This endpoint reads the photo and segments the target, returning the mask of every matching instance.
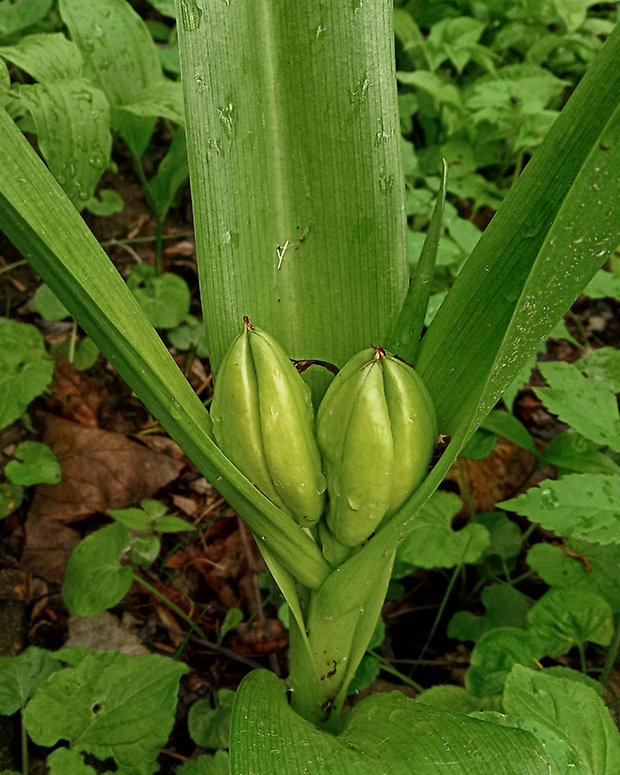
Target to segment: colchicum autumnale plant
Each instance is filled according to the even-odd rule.
[[[204,316],[216,386],[227,381],[227,352],[240,332],[244,315],[277,342],[289,358],[331,363],[340,367],[367,347],[380,347],[414,366],[433,402],[438,431],[452,438],[442,456],[420,483],[417,476],[389,504],[360,534],[338,528],[337,513],[328,511],[327,527],[302,526],[286,512],[298,512],[298,503],[280,483],[258,483],[243,457],[218,430],[129,291],[65,195],[5,112],[1,112],[0,216],[2,228],[180,446],[250,526],[291,611],[290,706],[285,684],[264,670],[249,674],[237,692],[231,731],[231,772],[440,773],[450,764],[452,773],[563,773],[574,719],[556,718],[552,724],[543,698],[558,691],[570,705],[572,682],[515,667],[506,687],[504,706],[511,719],[483,714],[484,721],[439,711],[397,695],[370,697],[341,718],[346,689],[371,637],[383,603],[398,542],[463,447],[505,389],[619,241],[618,183],[620,170],[620,31],[616,28],[482,237],[420,343],[420,335],[444,195],[441,191],[418,270],[408,291],[405,221],[393,51],[392,3],[355,0],[331,4],[287,0],[241,3],[212,0],[177,0],[185,118]],[[318,408],[332,375],[315,364],[302,374]],[[126,0],[81,0],[95,22],[105,28],[107,15]],[[347,483],[337,454],[331,464],[323,451],[328,487]],[[608,753],[609,767],[620,767],[620,746],[612,735]],[[293,387],[299,420],[309,406],[299,386]],[[424,438],[435,428],[429,407]],[[525,731],[525,718],[536,722],[536,732]],[[609,730],[610,719],[596,718],[601,729]],[[427,404],[425,393],[416,395],[415,405]],[[318,492],[321,474],[312,468]]]

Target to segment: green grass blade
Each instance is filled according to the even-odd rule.
[[[446,195],[447,177],[447,166],[445,158],[442,162],[442,175],[435,205],[417,267],[394,330],[387,344],[387,349],[401,357],[405,362],[415,365],[429,300],[439,241],[441,236],[443,215]]]
[[[212,440],[210,417],[120,276],[53,178],[5,111],[0,110],[0,134],[3,138],[3,152],[0,167],[0,220],[2,228],[127,382],[197,466],[243,516],[259,538],[263,537],[271,550],[281,562],[308,586],[317,587],[327,575],[328,567],[315,543],[291,520],[283,520],[281,511],[254,488],[227,459]]]
[[[404,194],[394,68],[391,2],[309,3],[305,0],[271,0],[264,2],[237,2],[178,0],[179,42],[186,104],[188,149],[204,312],[214,370],[240,327],[243,314],[276,337],[293,359],[322,359],[341,366],[354,352],[384,340],[394,323],[406,292],[407,274]]]

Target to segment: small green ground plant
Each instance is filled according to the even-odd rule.
[[[353,355],[378,342],[417,369],[433,399],[439,431],[451,441],[412,496],[349,556],[328,558],[320,542],[257,489],[215,444],[211,417],[189,386],[136,300],[5,111],[0,116],[8,151],[0,170],[0,206],[4,230],[149,408],[253,530],[266,561],[290,608],[291,639],[289,684],[265,670],[252,672],[236,691],[230,727],[230,772],[240,775],[250,772],[417,773],[544,775],[581,771],[612,775],[620,768],[620,737],[595,687],[578,672],[539,671],[531,661],[540,650],[556,653],[586,641],[605,644],[610,635],[608,609],[596,603],[597,621],[549,623],[562,607],[562,588],[528,612],[527,628],[519,628],[512,663],[478,677],[474,698],[502,695],[503,714],[482,703],[467,716],[394,694],[369,696],[342,717],[345,696],[375,631],[402,536],[430,529],[428,514],[443,497],[435,492],[454,461],[575,298],[618,244],[617,182],[620,165],[620,31],[614,30],[472,252],[420,342],[446,192],[444,174],[415,277],[409,288],[406,221],[392,42],[392,4],[353,2],[317,8],[299,0],[246,5],[203,0],[177,0],[179,46],[203,308],[216,387],[225,355],[246,316],[278,340],[289,357],[343,366]],[[183,668],[170,659],[158,664],[166,677],[148,684],[159,694],[161,726],[153,733],[150,715],[117,730],[113,745],[97,735],[128,689],[118,676],[94,693],[87,672],[99,657],[80,653],[43,682],[27,705],[28,691],[11,698],[13,712],[23,709],[25,729],[40,746],[70,741],[50,755],[70,759],[77,772],[88,772],[84,754],[114,759],[118,772],[155,772],[154,752],[170,723],[171,697]],[[317,407],[332,376],[315,363],[304,374]],[[75,729],[60,687],[78,685],[81,704]],[[106,14],[125,0],[81,0],[80,13]],[[472,524],[468,537],[488,546],[491,524]],[[590,538],[617,543],[603,518]],[[104,655],[100,663],[122,662],[118,655]],[[580,611],[593,599],[582,589]],[[122,521],[103,530],[126,531]]]

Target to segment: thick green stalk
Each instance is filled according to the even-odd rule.
[[[407,289],[407,272],[403,182],[393,54],[392,3],[388,0],[318,3],[305,0],[266,0],[247,2],[178,0],[180,49],[187,118],[187,138],[202,296],[213,370],[239,330],[243,315],[278,339],[293,359],[318,359],[342,365],[355,352],[384,340],[393,324]],[[313,383],[327,384],[329,373],[314,365],[303,375]]]

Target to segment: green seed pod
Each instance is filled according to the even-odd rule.
[[[370,536],[384,518],[396,512],[425,478],[436,441],[437,433],[435,412],[431,398],[420,377],[412,368],[377,347],[362,351],[352,358],[333,380],[320,405],[317,417],[317,436],[326,475],[329,498],[327,524],[338,540],[348,546],[356,546]]]
[[[324,510],[326,484],[314,431],[314,416],[309,389],[280,345],[267,333],[250,325],[245,317],[245,329],[233,343],[222,361],[217,377],[211,411],[215,441],[225,454],[250,481],[278,506],[292,513],[300,524],[307,526],[317,522]]]

